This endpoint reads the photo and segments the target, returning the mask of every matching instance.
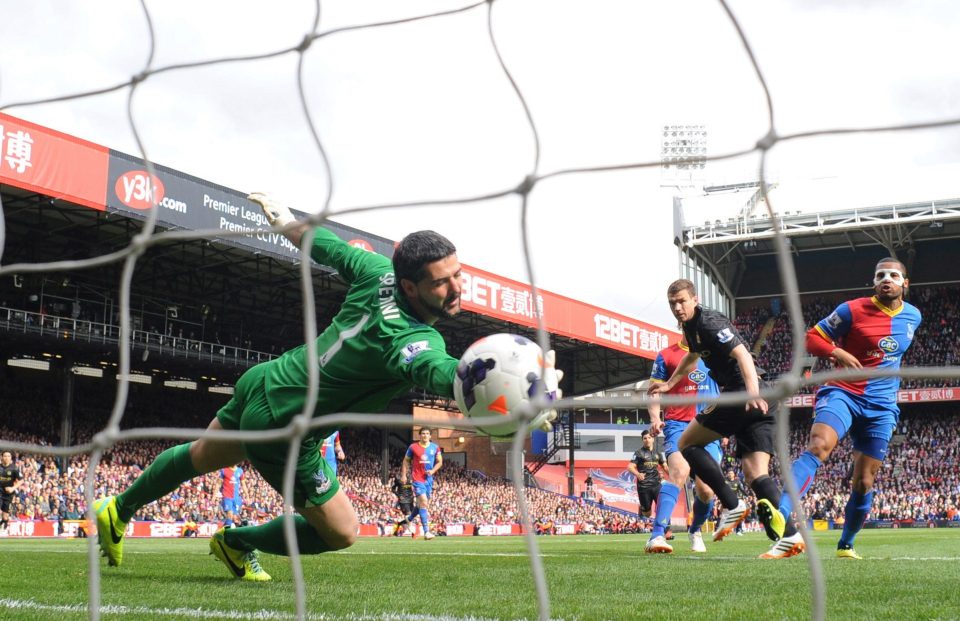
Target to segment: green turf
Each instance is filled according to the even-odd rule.
[[[754,558],[768,547],[761,534],[750,534],[708,546],[707,555],[691,555],[685,538],[677,538],[675,555],[643,555],[644,536],[539,537],[549,584],[553,618],[570,620],[631,619],[764,619],[810,619],[809,571],[805,556],[779,561],[765,561]],[[315,619],[536,619],[535,592],[522,538],[472,538],[422,540],[362,539],[350,550],[303,558],[309,613]],[[290,619],[295,609],[291,568],[287,558],[263,555],[263,567],[275,577],[270,584],[247,584],[231,579],[224,567],[207,554],[207,540],[127,540],[123,568],[102,567],[102,602],[105,619]],[[827,581],[827,619],[960,619],[960,529],[862,531],[857,546],[865,561],[838,560],[832,556],[838,532],[817,533]],[[87,571],[84,541],[4,540],[0,542],[0,619],[67,621],[87,618]]]

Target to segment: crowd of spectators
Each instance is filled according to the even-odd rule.
[[[927,408],[904,415],[876,484],[873,519],[955,519],[960,503],[960,418],[947,406],[932,412]],[[14,460],[25,478],[14,497],[12,512],[18,519],[58,520],[79,518],[86,509],[84,496],[88,454],[58,457],[17,453]],[[439,527],[451,523],[506,524],[519,519],[513,485],[447,464],[437,478],[432,514]],[[376,525],[384,533],[399,516],[388,484],[381,483],[378,437],[348,429],[343,442],[349,457],[340,469],[343,488],[353,498],[362,523]],[[916,287],[910,294],[925,318],[903,363],[912,366],[954,366],[960,358],[960,343],[952,320],[960,311],[960,289],[951,287]],[[16,377],[16,391],[9,391],[0,405],[0,439],[42,445],[58,444],[62,428],[59,403],[45,382]],[[125,416],[120,427],[172,426],[202,428],[226,397],[166,391],[162,400],[131,384],[127,408],[137,416]],[[539,531],[549,532],[552,525],[577,524],[585,532],[632,532],[645,529],[644,522],[585,501],[530,488],[528,496],[531,513]],[[789,369],[792,341],[787,313],[779,304],[751,308],[739,314],[735,323],[748,343],[756,342],[768,321],[771,328],[763,340],[757,362],[773,377]],[[215,473],[191,480],[166,498],[142,508],[136,519],[216,521],[220,519],[219,476]],[[841,521],[848,492],[852,459],[849,441],[844,441],[820,470],[803,503],[810,517]],[[123,441],[106,452],[98,468],[94,496],[114,494],[127,487],[170,441]],[[70,442],[78,445],[88,441],[107,424],[114,394],[113,387],[95,384],[77,392]],[[241,484],[244,507],[239,519],[258,522],[281,513],[281,498],[250,469]],[[810,299],[803,306],[805,327],[828,315],[844,297]],[[790,449],[795,456],[805,448],[810,422],[794,422]],[[903,381],[903,387],[937,387],[958,383],[937,379]],[[396,448],[391,455],[391,472],[397,474],[402,451]],[[724,464],[741,478],[734,459]]]
[[[902,416],[885,461],[875,481],[873,507],[869,519],[886,520],[911,520],[918,521],[959,519],[960,495],[960,417],[951,407],[925,406],[924,411]],[[842,522],[850,487],[853,459],[851,442],[846,438],[836,448],[827,462],[818,469],[815,480],[803,499],[804,510],[809,518]],[[812,420],[806,416],[803,420],[794,420],[791,426],[790,449],[794,458],[806,449]],[[754,503],[752,495],[747,492],[734,455],[735,442],[725,445],[724,469],[733,472],[745,499]],[[771,467],[772,474],[780,471],[775,457]]]
[[[876,484],[872,518],[902,520],[960,519],[960,435],[957,414],[945,407],[903,416]],[[18,519],[56,520],[80,518],[86,508],[84,495],[88,456],[80,454],[58,460],[53,457],[33,454],[15,454],[15,462],[25,478],[14,497],[11,513]],[[439,533],[449,524],[508,524],[520,521],[513,484],[447,463],[436,478],[431,515]],[[350,429],[343,443],[349,454],[340,471],[342,487],[353,500],[362,524],[375,525],[382,534],[391,534],[393,523],[400,517],[389,483],[381,483],[380,464],[370,438]],[[643,520],[601,507],[594,503],[528,487],[528,504],[538,532],[550,533],[555,525],[574,524],[583,532],[643,532],[650,525]],[[168,496],[139,510],[136,519],[170,522],[187,520],[220,521],[220,477],[214,473],[193,479]],[[845,440],[819,472],[803,503],[810,518],[839,521],[842,517],[849,489],[852,459],[849,440]],[[125,488],[158,453],[173,444],[169,441],[145,440],[119,443],[105,453],[98,469],[94,496],[114,494]],[[251,469],[241,482],[244,506],[239,519],[257,523],[281,513],[281,498]],[[797,455],[805,448],[811,422],[794,421],[791,434],[791,453]],[[50,446],[50,438],[0,427],[3,439]],[[732,455],[734,444],[730,443],[724,465],[738,481],[742,476]],[[399,473],[400,449],[391,453],[392,475]]]
[[[58,460],[49,456],[16,453],[15,460],[24,478],[12,501],[11,514],[21,520],[43,520],[80,519],[86,509],[84,493],[89,455],[81,454]],[[486,524],[510,524],[520,521],[514,488],[507,480],[488,478],[481,473],[468,471],[449,462],[436,479],[431,519],[441,533],[449,523]],[[392,534],[392,526],[401,517],[389,484],[381,483],[379,462],[372,435],[347,430],[343,441],[349,457],[340,467],[341,488],[353,499],[361,524],[375,525],[382,534]],[[554,525],[573,524],[588,532],[638,532],[649,527],[647,523],[613,510],[606,510],[586,501],[530,488],[527,502],[538,531],[551,532]],[[191,480],[167,496],[140,509],[133,519],[166,522],[187,521],[216,522],[222,519],[219,493],[221,482],[217,472]],[[105,452],[98,468],[94,497],[116,494],[126,488],[159,453],[174,444],[168,440],[123,441]],[[243,506],[238,520],[257,524],[279,514],[282,508],[281,497],[247,464],[243,464],[246,473],[241,482]],[[53,444],[49,438],[0,427],[0,438],[45,446]],[[402,450],[392,450],[391,455],[391,472],[398,474]],[[89,441],[89,425],[82,425],[77,442]]]
[[[923,322],[917,331],[914,339],[902,362],[903,366],[953,366],[960,358],[960,343],[953,321],[960,310],[960,287],[917,287],[911,290],[910,301],[920,309],[923,315]],[[771,329],[762,342],[757,361],[772,379],[789,370],[793,343],[788,312],[779,303],[766,306],[756,306],[737,314],[735,325],[748,344],[756,344],[765,324],[772,322]],[[829,315],[838,304],[855,296],[820,297],[810,300],[802,305],[805,331],[821,319]],[[939,378],[905,379],[901,385],[903,389],[957,386],[957,381]],[[819,360],[813,371],[827,370],[831,367],[830,362]],[[803,392],[812,392],[812,386]]]

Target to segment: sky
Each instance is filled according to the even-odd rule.
[[[424,227],[441,231],[457,245],[462,262],[518,280],[529,281],[523,259],[518,196],[454,205],[343,213],[358,206],[473,197],[517,187],[530,173],[659,161],[662,127],[671,124],[706,126],[710,156],[751,149],[770,129],[764,91],[723,5],[715,1],[639,2],[635,0],[497,0],[492,6],[492,28],[501,56],[525,99],[539,135],[539,162],[527,116],[490,43],[487,5],[450,15],[401,25],[344,31],[317,39],[302,55],[307,108],[331,163],[333,219],[394,240]],[[771,93],[778,135],[823,129],[885,126],[960,117],[959,12],[951,1],[731,1],[729,5],[751,44]],[[759,156],[709,163],[696,184],[678,188],[654,168],[557,176],[538,182],[529,195],[529,225],[535,281],[548,290],[665,327],[675,324],[665,302],[666,285],[679,275],[673,227],[673,196],[685,196],[687,223],[726,218],[741,209],[743,197],[703,198],[699,186],[756,180]],[[130,109],[150,160],[241,191],[265,191],[303,212],[321,209],[330,186],[297,91],[298,53],[269,59],[155,73],[137,87]],[[34,0],[0,3],[0,106],[5,112],[127,153],[140,154],[127,119],[129,90],[57,103],[6,108],[16,103],[89,91],[125,82],[146,67],[151,40],[140,1],[118,0],[79,3]],[[910,132],[824,137],[780,142],[768,153],[769,180],[779,183],[771,198],[777,209],[808,211],[960,197],[960,129],[952,127]],[[305,0],[287,2],[147,0],[155,37],[152,69],[188,62],[277,51],[294,46],[312,29],[316,4]],[[467,1],[323,1],[318,33],[471,5]]]

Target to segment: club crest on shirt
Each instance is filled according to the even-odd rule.
[[[895,338],[891,336],[886,336],[879,341],[878,345],[880,349],[887,353],[891,353],[895,352],[899,349],[899,345]]]
[[[329,490],[332,484],[332,482],[326,475],[322,469],[318,469],[313,476],[317,494],[322,494]]]
[[[700,369],[696,369],[689,373],[688,377],[690,381],[696,384],[702,383],[706,378],[706,374]]]

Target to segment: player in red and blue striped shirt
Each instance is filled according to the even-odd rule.
[[[421,428],[419,432],[419,441],[410,445],[403,460],[401,470],[401,478],[405,481],[409,479],[412,483],[414,492],[416,496],[419,516],[423,529],[425,540],[435,538],[429,529],[429,501],[432,494],[434,474],[442,467],[443,459],[440,447],[431,441],[431,431],[427,428]],[[412,513],[408,518],[411,523],[415,517]]]
[[[650,430],[653,436],[664,433],[664,450],[669,478],[661,485],[656,504],[656,514],[650,537],[644,549],[649,553],[672,553],[673,549],[666,539],[665,532],[669,527],[672,514],[682,488],[690,475],[690,468],[679,449],[679,439],[690,423],[704,408],[703,404],[665,407],[662,420],[660,403],[654,400],[647,406],[651,421]],[[692,551],[700,553],[706,551],[700,528],[712,512],[714,499],[713,490],[696,477],[696,491],[693,506],[693,519],[687,531]],[[709,370],[700,359],[695,367],[668,394],[679,396],[715,396],[720,393],[716,383],[709,375]],[[667,382],[690,350],[684,337],[679,342],[660,351],[655,360],[650,382]],[[715,440],[704,448],[719,463],[721,459],[720,440]]]
[[[838,558],[861,558],[853,549],[854,539],[862,527],[872,504],[874,479],[882,464],[899,418],[897,394],[900,384],[900,377],[882,377],[873,379],[828,382],[817,391],[815,406],[815,417],[807,449],[792,465],[793,479],[801,496],[810,488],[817,470],[830,455],[840,440],[849,433],[853,442],[854,466],[851,482],[852,489],[845,511],[845,520],[837,551]],[[899,369],[903,355],[911,344],[922,319],[918,309],[903,299],[909,285],[904,264],[895,258],[883,258],[875,267],[874,296],[855,299],[842,304],[807,332],[806,349],[817,357],[832,358],[839,367],[858,369],[863,368]],[[786,548],[783,526],[793,510],[789,495],[783,494],[778,508],[773,508],[767,500],[758,502],[758,514],[771,538],[782,537],[764,557],[779,558],[778,547]]]
[[[221,503],[221,507],[224,513],[224,527],[229,528],[235,526],[234,521],[235,515],[238,519],[242,508],[241,481],[243,474],[243,469],[238,466],[233,466],[222,468],[219,473],[222,479],[221,490],[222,498]]]
[[[329,464],[334,475],[338,474],[338,461],[345,461],[345,453],[342,448],[339,431],[335,431],[324,439],[321,445],[320,451],[321,455]]]

